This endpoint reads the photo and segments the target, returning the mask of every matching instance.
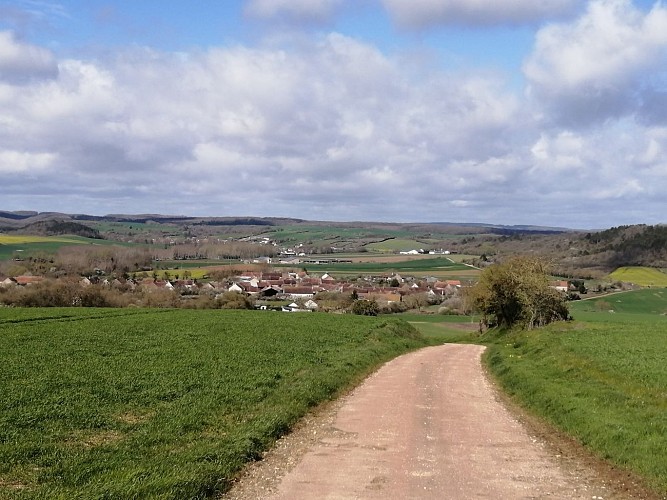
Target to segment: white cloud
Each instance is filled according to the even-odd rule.
[[[57,155],[50,153],[35,153],[11,150],[0,150],[0,173],[5,174],[29,174],[36,173],[42,170],[48,169],[57,160]]]
[[[321,23],[329,20],[343,2],[343,0],[249,0],[246,9],[246,13],[254,17],[269,19],[281,18],[289,21],[308,22],[316,22]]]
[[[584,158],[585,150],[585,142],[582,137],[569,131],[558,132],[555,136],[550,136],[544,133],[531,149],[535,161],[534,170],[550,171],[557,170],[562,171],[576,169],[585,168]]]
[[[384,6],[399,25],[414,29],[428,28],[443,25],[455,25],[480,26],[535,24],[546,20],[572,13],[582,2],[581,0],[506,0],[493,2],[485,0],[380,0]]]
[[[239,46],[170,54],[136,47],[110,57],[93,60],[67,59],[56,61],[60,71],[52,79],[0,83],[0,159],[2,207],[81,212],[155,212],[212,215],[277,215],[317,219],[440,220],[603,226],[599,219],[617,217],[620,224],[633,208],[660,207],[667,183],[667,169],[661,152],[667,151],[667,130],[654,123],[627,119],[590,129],[549,128],[534,120],[523,98],[508,91],[502,78],[490,72],[453,73],[432,69],[407,73],[400,58],[389,57],[368,43],[334,33],[305,44],[265,45],[260,49]],[[562,208],[573,200],[589,219],[578,213],[563,221]]]
[[[537,33],[534,51],[524,64],[524,72],[529,82],[531,94],[543,103],[558,121],[572,125],[599,122],[611,118],[617,118],[636,111],[638,105],[637,94],[642,87],[646,77],[667,69],[665,54],[667,46],[667,8],[657,2],[650,11],[645,13],[635,8],[630,0],[592,0],[584,15],[573,23],[548,25]]]
[[[20,42],[12,32],[0,31],[0,81],[12,83],[25,83],[30,81],[53,78],[57,77],[58,69],[53,54],[49,51],[40,47]]]

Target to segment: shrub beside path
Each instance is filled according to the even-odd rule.
[[[532,432],[509,411],[487,379],[481,365],[482,346],[449,344],[420,350],[400,357],[386,364],[352,392],[323,413],[306,419],[294,433],[279,441],[278,446],[265,459],[249,469],[235,488],[223,497],[230,499],[419,499],[463,499],[474,498],[519,499],[523,498],[600,499],[647,498],[632,493],[571,456],[564,455]]]

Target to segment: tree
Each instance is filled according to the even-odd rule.
[[[501,264],[492,265],[484,270],[477,285],[471,288],[467,296],[473,307],[484,315],[484,322],[489,326],[511,327],[516,326],[529,329],[545,325],[554,321],[569,319],[565,295],[549,286],[549,277],[548,266],[543,260],[527,257],[515,257]]]
[[[215,299],[219,307],[223,309],[254,309],[254,301],[242,293],[233,291],[226,291]]]
[[[379,306],[375,300],[358,300],[353,303],[352,312],[357,315],[377,316],[379,312]]]

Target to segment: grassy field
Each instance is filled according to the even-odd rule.
[[[76,236],[52,236],[8,235],[0,234],[0,260],[6,260],[18,256],[22,257],[42,252],[47,253],[56,253],[62,246],[83,245],[124,245],[116,242],[98,239],[93,239]]]
[[[365,248],[372,252],[387,252],[408,251],[413,249],[430,248],[430,244],[426,242],[412,239],[396,238],[392,238],[380,242],[372,243],[365,245]]]
[[[378,229],[357,227],[317,226],[298,225],[294,226],[279,226],[268,230],[261,234],[284,244],[296,244],[310,242],[332,242],[338,240],[354,240],[368,238],[399,237],[399,238],[415,236],[410,231],[402,230]]]
[[[304,264],[308,269],[319,272],[338,273],[367,273],[371,274],[376,273],[390,272],[407,273],[413,274],[418,273],[422,274],[440,270],[453,271],[465,271],[470,269],[461,264],[457,264],[446,258],[425,258],[423,259],[407,260],[396,262],[387,263],[381,262],[368,262],[340,263],[313,265]]]
[[[414,327],[432,344],[438,344],[456,342],[473,342],[478,338],[477,333],[477,325],[480,317],[475,316],[466,316],[410,313],[403,313],[398,315],[402,320],[406,321]]]
[[[655,268],[641,267],[622,267],[610,274],[610,280],[631,283],[642,286],[667,287],[667,274]]]
[[[572,314],[581,321],[557,324],[540,330],[499,335],[491,339],[487,361],[504,388],[530,409],[574,437],[598,455],[645,478],[650,486],[662,494],[667,494],[667,376],[665,365],[667,354],[667,292],[651,290],[640,290],[572,304]],[[611,313],[605,308],[596,309],[595,302],[602,300],[612,303],[617,312]]]
[[[0,310],[0,487],[0,498],[86,499],[91,498],[205,498],[224,490],[244,462],[254,459],[314,404],[333,396],[383,361],[426,343],[410,325],[395,319],[313,314],[292,315],[268,312],[69,309]]]

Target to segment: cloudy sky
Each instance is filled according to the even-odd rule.
[[[478,222],[596,228],[637,223],[667,223],[667,4],[645,0],[243,0],[0,0],[0,210],[31,210],[97,214],[142,213],[225,216],[281,216],[323,220],[428,221]]]

